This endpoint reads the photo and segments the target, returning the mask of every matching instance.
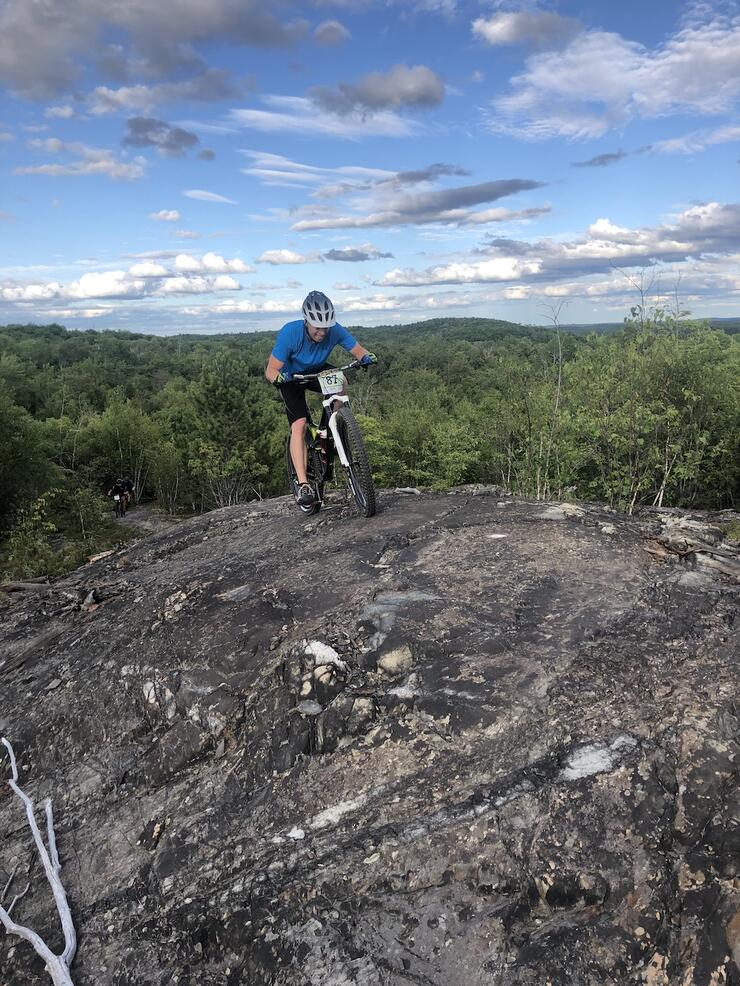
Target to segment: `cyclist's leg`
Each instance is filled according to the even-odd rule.
[[[292,422],[291,427],[290,450],[297,477],[298,483],[302,485],[307,483],[307,459],[305,437],[305,433],[307,425],[307,419],[304,417]]]
[[[290,436],[290,451],[299,484],[307,484],[305,432],[309,415],[305,394],[305,388],[297,383],[290,382],[279,385],[278,390],[284,403],[291,431]]]

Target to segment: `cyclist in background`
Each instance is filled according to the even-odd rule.
[[[108,498],[117,494],[123,498],[125,510],[132,501],[135,485],[131,479],[127,478],[118,478],[107,494]]]
[[[336,320],[334,307],[330,299],[321,291],[311,291],[304,300],[301,319],[286,323],[279,332],[265,371],[265,379],[276,386],[284,403],[291,430],[290,450],[299,486],[296,498],[300,506],[311,506],[315,499],[313,490],[307,481],[307,471],[305,432],[309,415],[305,392],[306,388],[316,391],[321,391],[317,380],[302,382],[293,380],[293,374],[312,373],[328,368],[327,359],[336,345],[341,345],[365,366],[377,363],[377,357],[366,349]]]

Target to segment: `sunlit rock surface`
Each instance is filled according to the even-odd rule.
[[[342,499],[307,521],[285,499],[218,511],[139,542],[43,589],[0,596],[0,729],[16,746],[21,782],[35,798],[54,798],[59,849],[79,937],[75,986],[268,986],[369,986],[513,984],[737,984],[740,980],[740,917],[736,693],[738,552],[723,536],[721,518],[655,512],[629,519],[595,507],[515,501],[490,488],[431,495],[385,494],[377,518],[360,520]],[[34,855],[21,807],[5,788],[0,799],[0,892],[16,863],[22,885]],[[49,982],[31,947],[0,932],[0,984],[26,986]],[[60,936],[50,895],[35,862],[31,890],[13,914],[58,945]]]

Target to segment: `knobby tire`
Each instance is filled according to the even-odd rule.
[[[376,511],[376,494],[370,465],[361,431],[357,422],[349,406],[344,404],[337,413],[337,423],[341,438],[349,461],[350,487],[356,503],[364,517],[372,517]]]

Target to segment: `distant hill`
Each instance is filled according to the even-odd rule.
[[[740,317],[736,317],[732,318],[717,318],[708,320],[710,326],[714,329],[721,330],[729,334],[735,334],[740,332]]]
[[[349,329],[368,342],[390,336],[414,339],[442,335],[446,338],[476,342],[487,342],[511,338],[540,340],[554,330],[551,325],[522,324],[500,319],[473,317],[438,317],[411,323],[389,324],[370,326],[345,321]],[[253,343],[272,340],[280,326],[276,320],[275,326],[267,330],[220,333],[182,333],[167,336],[124,330],[67,329],[59,324],[10,324],[0,327],[0,334],[9,339],[19,341],[24,339],[53,343],[82,337],[89,339],[106,335],[125,340],[152,339],[186,342],[202,350],[210,350],[225,344],[231,349],[241,342]],[[561,330],[577,336],[614,333],[624,328],[624,321],[619,322],[569,323],[561,324]],[[731,334],[740,333],[740,317],[705,319],[712,328]]]
[[[561,329],[577,335],[586,335],[592,333],[606,334],[615,332],[624,328],[624,322],[612,322],[610,323],[574,323],[561,325]],[[697,318],[696,321],[706,321],[711,328],[733,334],[740,332],[740,318],[714,318],[706,319]]]

